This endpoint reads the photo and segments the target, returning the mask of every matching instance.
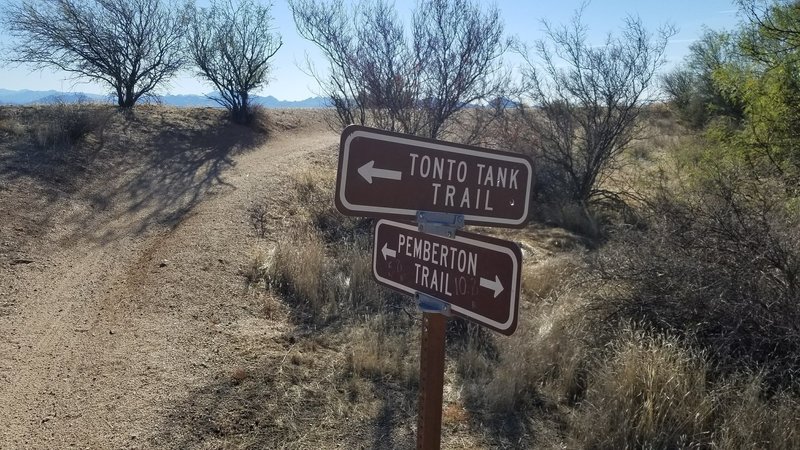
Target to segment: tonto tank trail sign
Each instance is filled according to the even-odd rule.
[[[529,159],[522,155],[426,139],[358,126],[349,126],[342,132],[335,202],[338,209],[348,215],[405,219],[415,218],[418,211],[436,211],[445,213],[462,214],[466,223],[511,227],[520,227],[527,223],[532,183],[532,165]]]
[[[453,314],[476,322],[507,335],[512,334],[516,329],[520,280],[521,252],[516,244],[486,236],[459,231],[451,238],[422,233],[416,225],[381,220],[376,223],[374,242],[373,273],[379,283],[408,294],[423,293],[448,303]]]

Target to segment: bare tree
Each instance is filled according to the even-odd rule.
[[[476,4],[466,0],[432,0],[422,2],[414,15],[413,32],[414,54],[418,55],[422,81],[422,101],[423,110],[427,116],[425,134],[430,137],[436,137],[447,120],[457,112],[471,103],[494,100],[503,93],[507,80],[494,75],[500,74],[499,59],[508,47],[503,39],[503,23],[497,8],[491,8],[484,12]]]
[[[272,31],[271,4],[261,4],[251,0],[212,0],[210,7],[195,10],[190,28],[188,43],[190,55],[198,70],[198,74],[214,85],[220,95],[213,99],[228,109],[234,121],[245,124],[250,118],[249,98],[251,92],[267,83],[271,59],[282,45],[281,37]]]
[[[6,4],[4,24],[15,41],[9,58],[11,62],[29,64],[38,69],[56,68],[109,85],[113,90],[120,107],[131,107],[143,96],[152,94],[156,88],[170,79],[183,65],[182,36],[186,21],[185,7],[173,8],[158,0],[40,0]]]
[[[300,34],[317,45],[324,53],[330,65],[328,74],[321,76],[310,66],[311,71],[336,110],[341,125],[356,123],[370,125],[390,130],[431,137],[441,137],[443,127],[457,113],[472,103],[487,102],[502,94],[506,80],[499,61],[509,45],[503,38],[503,26],[497,8],[482,9],[478,3],[468,0],[423,0],[418,3],[410,25],[401,23],[392,4],[382,0],[364,0],[351,9],[341,0],[322,2],[310,0],[291,0],[290,5]]]
[[[527,51],[522,52],[529,65],[523,77],[529,90],[529,101],[533,106],[524,115],[538,139],[539,148],[535,150],[545,173],[540,180],[546,190],[559,194],[584,207],[589,200],[614,194],[602,189],[604,178],[610,173],[622,152],[635,136],[641,107],[654,99],[651,83],[664,62],[664,52],[668,40],[674,33],[674,28],[668,26],[659,29],[655,36],[649,33],[638,18],[627,17],[620,36],[609,35],[603,45],[596,46],[587,41],[587,30],[581,19],[582,10],[579,10],[570,24],[557,27],[545,21],[546,39],[536,43],[535,52],[541,65],[537,68],[531,56]]]

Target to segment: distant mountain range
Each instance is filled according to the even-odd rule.
[[[0,104],[26,105],[37,104],[50,104],[60,102],[71,103],[81,101],[87,101],[103,103],[113,103],[112,99],[107,95],[67,92],[62,92],[53,90],[43,91],[0,89]],[[320,97],[313,97],[298,101],[289,101],[279,100],[272,96],[255,96],[251,99],[254,104],[259,104],[271,108],[318,108],[328,106],[327,99]],[[180,107],[221,106],[206,95],[165,95],[159,97],[161,103]]]

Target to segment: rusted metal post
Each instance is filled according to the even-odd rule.
[[[419,410],[417,436],[417,449],[428,450],[440,450],[445,353],[445,333],[447,317],[442,314],[425,312],[423,316],[421,339]]]

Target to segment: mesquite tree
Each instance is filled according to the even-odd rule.
[[[6,3],[4,24],[14,41],[8,59],[12,62],[32,65],[35,69],[56,68],[111,86],[120,107],[131,107],[143,96],[153,94],[158,87],[173,77],[183,64],[182,38],[187,19],[186,6],[174,7],[160,0],[28,0],[17,3]]]
[[[649,33],[638,18],[630,17],[625,20],[620,36],[609,35],[602,45],[593,45],[587,39],[587,30],[578,11],[569,25],[557,26],[545,22],[545,39],[536,43],[534,55],[523,52],[529,65],[524,75],[529,95],[527,100],[533,107],[524,114],[538,141],[538,148],[534,149],[543,171],[539,180],[543,187],[560,197],[584,206],[590,200],[615,195],[603,188],[603,180],[613,169],[621,154],[635,136],[637,120],[643,106],[655,98],[651,86],[664,62],[664,53],[668,40],[674,33],[674,27],[663,27],[654,35]]]
[[[271,5],[258,3],[252,0],[212,0],[210,7],[195,10],[189,33],[188,46],[191,57],[198,70],[199,75],[214,85],[220,95],[211,98],[228,109],[234,121],[241,123],[247,122],[250,117],[249,101],[251,92],[267,83],[271,59],[282,45],[281,37],[271,30],[272,17],[270,13]]]
[[[311,0],[291,0],[290,4],[298,30],[303,37],[315,43],[323,52],[329,62],[329,71],[324,76],[309,68],[335,108],[342,126],[353,123],[366,124],[390,130],[431,137],[441,137],[443,128],[454,115],[471,104],[490,101],[501,95],[506,86],[506,74],[501,68],[501,59],[509,44],[503,37],[503,24],[496,6],[484,8],[478,3],[468,0],[423,0],[418,3],[410,24],[404,24],[398,17],[393,5],[385,0],[365,0],[348,9],[343,0],[322,2]]]

